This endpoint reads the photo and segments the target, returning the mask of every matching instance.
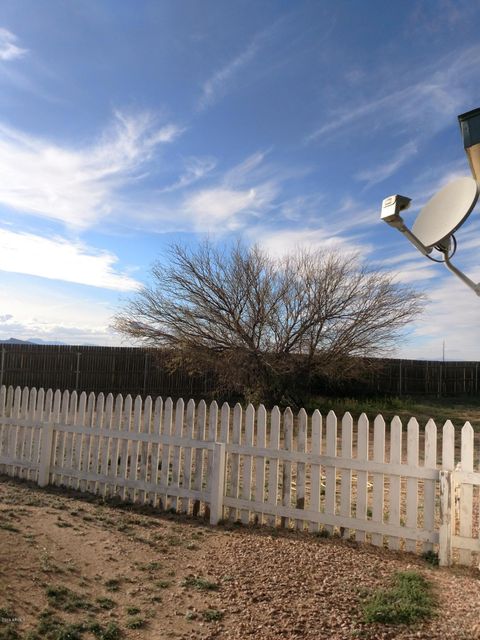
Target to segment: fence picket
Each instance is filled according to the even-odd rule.
[[[230,441],[230,407],[228,403],[224,402],[221,409],[220,439],[220,442],[226,444]]]
[[[0,457],[7,457],[7,452],[8,434],[9,426],[0,422]],[[0,418],[7,418],[6,411],[6,402],[7,390],[5,385],[0,386]],[[0,462],[0,473],[5,473],[6,469],[6,465]]]
[[[151,459],[150,482],[155,485],[157,485],[159,480],[159,470],[161,457],[160,442],[156,443],[152,443],[151,450]],[[163,400],[161,397],[157,397],[155,403],[153,413],[153,419],[150,424],[151,426],[150,432],[154,435],[160,435],[162,432]],[[149,502],[153,507],[157,506],[157,501],[158,495],[155,491],[151,491],[148,497]]]
[[[33,416],[33,420],[36,426],[33,431],[31,451],[31,457],[33,468],[31,474],[30,479],[38,482],[38,470],[40,450],[40,440],[42,428],[41,426],[44,416],[45,392],[42,387],[38,391]]]
[[[56,431],[56,436],[54,439],[54,449],[52,461],[52,466],[56,468],[63,469],[65,463],[64,459],[65,455],[65,440],[66,434],[62,431]],[[68,390],[65,390],[62,395],[61,400],[59,420],[60,424],[67,424],[68,420],[69,410],[70,394]],[[52,473],[52,484],[59,485],[63,485],[65,480],[63,473]]]
[[[182,486],[187,489],[191,489],[192,461],[192,448],[188,446],[184,448],[184,454],[183,481]],[[187,404],[186,415],[185,434],[188,439],[194,439],[194,429],[196,413],[195,408],[195,402],[191,398]],[[184,513],[188,513],[190,509],[190,500],[187,498],[182,498],[180,504],[180,511]]]
[[[9,452],[8,456],[12,459],[12,463],[9,466],[9,475],[13,477],[17,474],[19,468],[16,464],[16,460],[18,459],[18,449],[20,437],[20,428],[19,423],[21,408],[21,398],[22,391],[20,387],[16,387],[13,398],[13,406],[11,412],[12,419],[17,419],[16,423],[10,427],[8,448]]]
[[[442,441],[442,471],[440,479],[440,520],[439,543],[439,562],[441,566],[449,566],[452,562],[452,535],[456,535],[456,515],[454,505],[451,504],[455,499],[455,495],[454,476],[453,472],[455,467],[455,430],[451,421],[447,420],[443,426]],[[442,475],[444,476],[442,485]]]
[[[91,438],[91,449],[90,464],[89,468],[92,473],[98,474],[99,470],[99,463],[100,445],[102,438],[98,436],[94,435]],[[92,428],[94,426],[98,429],[102,428],[103,424],[105,398],[103,392],[98,394],[98,395],[95,407],[95,415],[92,421]],[[93,493],[98,493],[98,482],[94,481],[88,481],[87,490]]]
[[[384,473],[373,473],[372,504],[372,522],[383,523],[384,511]],[[385,422],[382,416],[375,417],[374,425],[373,461],[377,462],[384,463],[385,459]],[[379,533],[372,533],[371,540],[374,545],[379,546],[383,546],[383,534]]]
[[[255,501],[258,503],[264,503],[265,499],[265,482],[266,460],[264,456],[257,456],[255,459]],[[256,430],[256,441],[257,447],[265,449],[267,445],[266,438],[266,411],[264,406],[262,403],[258,408],[257,413]],[[256,524],[263,524],[263,513],[261,512],[255,515]]]
[[[277,506],[278,492],[279,462],[277,458],[270,458],[269,461],[268,498],[268,504],[272,507]],[[280,423],[281,417],[279,408],[275,406],[271,413],[270,437],[269,448],[275,451],[280,448]],[[269,515],[267,519],[269,526],[276,527],[276,515]]]
[[[76,439],[75,445],[78,449],[76,460],[78,466],[76,470],[80,473],[84,468],[85,451],[87,443],[86,442],[86,432],[82,432]],[[80,427],[84,427],[86,423],[87,409],[87,397],[85,392],[82,392],[79,399],[78,411],[75,424]],[[80,476],[75,481],[74,487],[80,490],[81,484]],[[48,391],[47,396],[48,398]]]
[[[128,480],[129,462],[129,441],[127,438],[123,438],[121,443],[120,464],[120,471],[119,475],[121,479]],[[124,405],[123,426],[123,431],[132,431],[132,406],[133,402],[130,394],[128,394],[125,399]],[[121,498],[125,500],[127,496],[127,485],[119,486],[119,493]]]
[[[291,494],[292,492],[292,463],[288,460],[283,460],[282,487],[282,506],[291,508],[292,504]],[[293,451],[293,414],[291,409],[287,407],[284,412],[283,416],[284,436],[284,450],[289,451]],[[283,516],[281,518],[281,527],[288,527],[289,525],[290,518]]]
[[[138,440],[130,440],[130,461],[128,477],[129,481],[129,486],[127,490],[128,499],[133,502],[136,502],[138,497],[138,490],[131,485],[133,485],[132,480],[134,481],[138,480],[139,457],[139,444]],[[142,399],[140,395],[137,395],[134,402],[133,421],[130,425],[133,425],[132,430],[134,434],[140,433],[142,420]]]
[[[413,529],[417,529],[418,509],[418,480],[409,476],[406,483],[406,526]],[[414,418],[410,418],[407,428],[407,464],[412,467],[419,467],[419,426],[418,421]],[[416,552],[417,543],[415,539],[407,539],[405,545],[407,551],[412,552]]]
[[[100,439],[99,455],[100,457],[100,473],[105,476],[108,476],[109,463],[111,454],[110,450],[114,440],[108,436]],[[113,409],[113,405],[114,401],[113,396],[110,392],[106,397],[103,427],[106,431],[111,431],[112,427]],[[98,491],[101,496],[107,496],[107,491],[108,483],[104,482],[99,482]]]
[[[209,407],[208,432],[207,440],[212,443],[217,442],[218,418],[218,405],[216,401],[212,401]],[[213,450],[209,450],[207,454],[206,488],[207,494],[211,496],[213,491],[212,485],[213,471]],[[206,507],[206,511],[205,515],[208,520],[210,517],[211,507],[210,502]]]
[[[425,448],[424,465],[429,468],[436,469],[437,463],[437,428],[435,422],[430,419],[425,428]],[[436,482],[431,480],[424,480],[424,528],[430,530],[434,527],[435,517],[435,502]],[[424,542],[423,547],[424,552],[433,551],[433,544],[430,542]]]
[[[7,389],[6,406],[6,415],[11,418],[13,405],[14,398],[14,394],[15,390],[13,386],[9,385]]]
[[[35,472],[33,459],[33,447],[35,432],[39,431],[35,424],[35,416],[37,397],[37,391],[35,387],[30,390],[28,401],[28,407],[25,416],[26,421],[30,423],[25,438],[24,451],[23,455],[26,466],[25,468],[23,478],[33,480],[35,477]]]
[[[296,509],[305,509],[305,473],[306,467],[304,462],[297,462],[297,468],[296,491]],[[297,447],[297,451],[301,453],[305,453],[307,446],[307,437],[308,419],[306,411],[302,408],[299,412],[298,417]],[[296,529],[303,530],[305,521],[302,519],[296,519]]]
[[[315,512],[320,513],[321,505],[321,495],[322,491],[321,474],[321,465],[313,463],[311,466],[311,486],[310,509]],[[321,455],[322,439],[322,414],[316,409],[312,415],[311,446],[311,453],[314,455]],[[319,524],[316,522],[310,522],[309,529],[312,532],[319,532]]]
[[[106,495],[113,497],[118,493],[119,488],[115,481],[120,474],[121,441],[115,433],[121,430],[122,426],[123,412],[123,396],[119,393],[115,399],[114,411],[111,423],[111,427],[112,435],[110,449],[110,463],[106,473],[109,477],[109,481],[106,485]]]
[[[60,457],[59,446],[62,434],[58,430],[53,430],[52,439],[52,449],[50,461],[50,467],[54,467],[61,464],[59,459]],[[63,417],[63,399],[64,397],[61,391],[57,389],[54,393],[54,405],[52,417],[52,422],[55,424],[59,423]],[[49,483],[58,485],[58,477],[56,473],[52,471],[49,477]],[[57,407],[57,395],[61,396]]]
[[[180,485],[180,473],[181,451],[181,447],[178,445],[173,445],[172,477],[171,486],[178,489]],[[184,405],[184,400],[180,398],[177,400],[175,412],[175,421],[174,434],[177,438],[181,438],[183,433],[184,415],[185,406]],[[171,499],[172,509],[177,511],[179,501],[177,496],[173,495]]]
[[[139,446],[140,452],[140,458],[138,472],[138,477],[142,482],[147,483],[148,479],[149,443],[148,441],[142,441]],[[152,400],[151,396],[147,396],[144,403],[143,412],[143,417],[140,423],[140,432],[145,434],[151,432],[152,414]],[[147,500],[147,491],[141,488],[138,492],[138,500],[141,504],[145,504]]]
[[[389,522],[396,527],[400,526],[401,477],[397,476],[390,476],[389,483]],[[390,437],[390,463],[399,464],[402,462],[402,423],[399,417],[395,416],[391,422]],[[398,536],[389,536],[388,543],[390,549],[398,550],[400,541]]]
[[[455,467],[455,429],[451,421],[447,420],[443,426],[442,441],[442,467],[444,470],[453,471]]]
[[[247,500],[251,500],[252,468],[253,459],[251,454],[247,454],[243,456],[242,492],[242,499]],[[246,410],[245,419],[245,445],[253,447],[254,441],[255,410],[252,404],[249,404]],[[243,524],[248,524],[250,520],[250,514],[249,510],[241,510],[241,519]]]
[[[357,471],[357,486],[356,509],[355,515],[357,520],[367,520],[368,496],[368,471]],[[365,413],[362,413],[359,418],[357,428],[357,460],[367,461],[369,452],[369,421]],[[355,534],[355,538],[357,542],[365,542],[366,534],[361,528],[361,523]]]
[[[27,458],[28,444],[28,436],[31,435],[31,428],[24,426],[21,433],[21,437],[19,445],[19,458],[21,462],[21,466],[19,472],[19,477],[26,479],[28,476]],[[22,392],[21,418],[24,422],[28,417],[29,398],[29,390],[26,386]]]
[[[352,471],[349,469],[342,469],[340,473],[341,480],[340,495],[340,515],[350,518],[351,512],[351,497]],[[343,458],[352,459],[353,455],[353,420],[351,414],[348,412],[343,415],[342,422],[341,449],[341,455]],[[343,532],[343,537],[348,539],[350,536],[350,530],[346,528]]]
[[[160,482],[163,498],[160,498],[160,506],[162,506],[162,500],[163,502],[163,507],[166,511],[169,507],[169,497],[167,489],[169,484],[170,476],[170,469],[171,449],[168,442],[163,442],[162,451]],[[173,433],[173,401],[171,398],[167,398],[164,409],[163,424],[163,434],[170,437]]]
[[[240,458],[239,454],[233,453],[231,455],[230,484],[230,490],[228,494],[230,497],[237,498],[239,497],[240,474]],[[232,444],[240,444],[243,421],[243,410],[241,405],[237,403],[234,408],[233,415],[233,419],[232,436],[231,440]],[[229,520],[236,521],[238,517],[238,511],[235,507],[230,507],[229,512]]]
[[[204,441],[209,438],[206,433],[206,417],[207,409],[205,401],[201,400],[198,405],[195,422],[194,439],[198,441]],[[194,466],[193,490],[200,492],[202,490],[204,467],[204,450],[197,447],[195,453]],[[193,503],[192,513],[196,517],[200,511],[200,500],[196,499]]]
[[[70,470],[74,468],[74,453],[75,441],[73,433],[66,433],[65,440],[65,466],[66,470]],[[76,420],[77,407],[78,399],[78,395],[76,391],[73,391],[70,395],[70,403],[68,411],[67,420],[67,425],[74,425]],[[64,486],[70,487],[72,482],[72,476],[67,472],[62,479]]]
[[[91,457],[92,437],[90,432],[93,426],[95,414],[95,395],[92,391],[88,396],[85,414],[85,422],[86,432],[84,438],[82,460],[82,470],[85,474],[89,473],[91,461]],[[85,491],[87,486],[87,480],[81,479],[79,488],[81,491]]]
[[[460,490],[459,529],[460,536],[467,537],[472,537],[473,490],[473,486],[462,482]],[[474,432],[470,423],[466,422],[463,427],[461,433],[461,471],[466,472],[473,472],[474,438]],[[472,552],[466,548],[459,551],[459,562],[464,565],[470,565],[472,558]]]
[[[45,410],[43,415],[44,419],[40,435],[39,450],[39,459],[38,482],[39,486],[45,486],[49,483],[50,473],[51,454],[53,441],[53,434],[52,427],[53,423],[52,406],[54,399],[53,392],[50,388],[47,392],[45,400]]]
[[[330,515],[335,515],[336,511],[336,466],[325,466],[325,514]],[[326,455],[330,457],[337,457],[337,417],[333,411],[328,412],[326,420]],[[324,529],[332,535],[334,527],[328,523]]]

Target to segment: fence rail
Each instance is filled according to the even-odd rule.
[[[397,416],[387,425],[381,415],[371,423],[364,413],[355,422],[348,412],[340,421],[332,411],[325,418],[316,410],[310,417],[303,409],[295,416],[289,408],[282,413],[276,406],[269,414],[264,407],[246,407],[200,403],[147,398],[57,391],[0,387],[0,472],[37,482],[41,486],[52,484],[192,514],[204,514],[214,525],[223,519],[318,532],[322,530],[379,546],[416,552],[439,551],[441,564],[450,564],[455,557],[462,564],[471,564],[480,552],[479,530],[480,474],[474,467],[474,431],[468,422],[458,434],[449,420],[440,431],[431,419],[422,429],[414,417],[405,427]]]

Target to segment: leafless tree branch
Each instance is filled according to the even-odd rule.
[[[361,360],[387,355],[404,329],[422,310],[422,297],[411,289],[394,284],[390,276],[369,269],[355,256],[344,256],[334,252],[302,251],[276,260],[257,247],[247,248],[239,244],[229,249],[220,250],[206,241],[194,251],[177,244],[171,247],[169,267],[157,263],[152,270],[152,284],[138,293],[115,319],[116,329],[150,346],[166,348],[172,355],[172,365],[186,366],[192,371],[215,370],[223,390],[235,391],[255,399],[271,398],[285,392],[300,380],[306,384],[316,376],[341,379],[350,376]]]

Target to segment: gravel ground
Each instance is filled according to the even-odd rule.
[[[433,568],[413,555],[397,553],[335,539],[321,540],[293,533],[277,536],[237,530],[228,537],[225,533],[212,558],[216,567],[213,573],[223,584],[222,590],[229,615],[237,620],[236,624],[225,627],[222,637],[236,639],[255,637],[267,640],[281,638],[295,639],[320,638],[344,639],[353,638],[383,639],[410,638],[446,638],[472,640],[480,637],[480,628],[475,629],[480,613],[480,574],[471,570]],[[375,588],[387,586],[394,572],[415,569],[432,581],[439,604],[437,614],[432,620],[412,627],[363,624],[360,608],[364,597]]]
[[[301,533],[232,525],[212,528],[200,520],[159,514],[130,512],[70,493],[41,490],[34,485],[0,477],[0,607],[14,610],[19,619],[18,632],[23,634],[34,628],[47,605],[46,588],[53,584],[66,586],[94,603],[99,596],[113,598],[116,606],[110,611],[97,610],[95,614],[101,625],[113,621],[119,625],[125,639],[159,639],[168,638],[208,640],[219,639],[244,640],[253,637],[260,640],[287,639],[398,639],[416,638],[468,640],[480,639],[480,572],[474,569],[433,567],[416,556],[332,538],[326,539]],[[437,613],[431,620],[411,627],[366,624],[362,621],[361,604],[373,589],[388,586],[393,573],[413,568],[431,581],[438,601]],[[128,629],[128,607],[137,606],[145,620],[142,628]],[[201,590],[184,585],[189,576],[210,581],[218,588]],[[86,612],[80,611],[62,615],[68,623],[84,620]],[[104,586],[115,577],[120,583],[118,591],[110,592]],[[219,620],[206,620],[205,611],[215,612]],[[91,640],[92,636],[85,633],[84,640]]]

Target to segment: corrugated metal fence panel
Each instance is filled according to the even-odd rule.
[[[215,393],[215,376],[210,372],[193,376],[184,371],[169,372],[161,351],[147,351],[142,348],[52,345],[0,344],[0,384],[19,386],[54,388],[82,391],[159,395],[177,397],[207,397]],[[343,392],[349,394],[366,393],[372,394],[453,396],[466,395],[474,396],[479,394],[479,362],[451,362],[390,359],[376,360],[376,366],[358,381],[350,383]],[[321,393],[323,389],[311,388],[312,394]],[[343,393],[340,387],[337,395]]]
[[[192,376],[183,371],[169,372],[160,351],[153,353],[140,348],[52,345],[1,344],[0,352],[3,356],[0,362],[0,384],[19,386],[54,388],[91,392],[102,392],[180,396],[184,395],[195,397],[211,393],[214,388],[213,376],[208,372],[200,376]]]

